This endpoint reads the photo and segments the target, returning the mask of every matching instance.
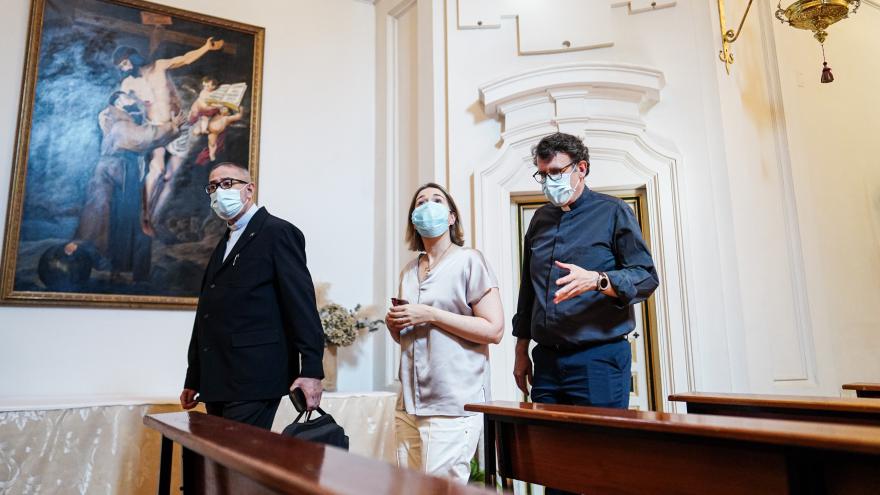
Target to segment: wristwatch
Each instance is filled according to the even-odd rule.
[[[605,272],[599,272],[599,277],[597,283],[596,291],[601,292],[607,290],[610,286],[610,280]]]

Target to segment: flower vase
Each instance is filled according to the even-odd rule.
[[[333,345],[329,345],[324,349],[323,358],[323,363],[324,379],[322,380],[322,384],[325,391],[331,392],[336,391],[337,383],[337,354],[338,346]]]

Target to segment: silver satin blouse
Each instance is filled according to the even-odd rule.
[[[400,339],[401,353],[399,376],[402,385],[398,408],[416,416],[469,416],[475,414],[462,409],[465,404],[490,400],[488,359],[489,351],[487,344],[478,344],[458,337],[430,324],[421,324],[402,330]],[[459,248],[451,252],[420,282],[418,276],[418,257],[410,262],[401,273],[400,297],[414,304],[423,304],[461,315],[473,316],[472,305],[477,303],[493,288],[498,288],[497,279],[480,251],[469,248]]]

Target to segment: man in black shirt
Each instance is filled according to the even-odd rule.
[[[626,337],[635,324],[632,305],[645,300],[658,287],[658,277],[633,212],[622,200],[592,191],[583,183],[589,172],[589,152],[581,140],[571,135],[558,133],[543,138],[533,150],[533,158],[538,170],[535,175],[550,203],[537,210],[529,226],[524,242],[522,275],[517,312],[513,320],[513,335],[518,338],[514,374],[518,387],[526,394],[530,383],[533,402],[627,408],[629,400],[631,353]],[[538,343],[532,352],[534,375],[528,351],[530,339]]]

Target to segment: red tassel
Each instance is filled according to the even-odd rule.
[[[821,75],[821,80],[820,78],[821,83],[830,83],[834,81],[834,77],[831,69],[828,65],[825,59],[824,44],[822,45],[823,63],[823,67]]]
[[[830,83],[834,81],[834,77],[830,67],[828,67],[827,62],[824,62],[821,77],[821,83]]]

